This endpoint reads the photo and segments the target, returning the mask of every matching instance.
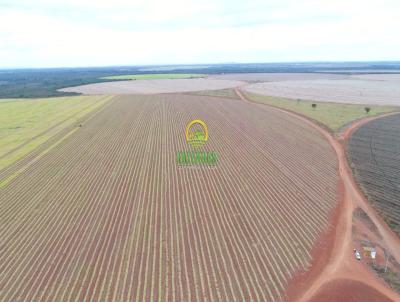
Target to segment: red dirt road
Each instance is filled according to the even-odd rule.
[[[341,280],[337,280],[331,281],[323,285],[320,291],[313,297],[312,301],[319,302],[323,301],[326,302],[334,302],[338,301],[355,302],[365,301],[372,302],[388,302],[392,301],[380,292],[362,282],[356,281],[349,279],[343,279]]]
[[[368,294],[368,301],[400,301],[400,296],[375,277],[364,265],[356,260],[353,254],[354,243],[352,236],[352,220],[354,208],[360,207],[366,212],[377,227],[382,237],[382,243],[399,263],[400,257],[400,241],[396,236],[382,220],[371,207],[355,183],[350,169],[348,165],[345,150],[345,144],[341,143],[346,141],[349,136],[356,128],[373,119],[357,121],[344,131],[337,140],[325,129],[315,124],[307,118],[286,110],[275,108],[277,110],[288,114],[302,120],[316,129],[327,139],[337,154],[339,166],[339,173],[343,187],[343,192],[340,211],[333,237],[333,241],[330,255],[324,262],[319,259],[315,260],[317,266],[322,265],[323,267],[313,267],[303,276],[295,279],[295,290],[289,287],[287,301],[344,301],[343,296],[346,301],[357,301],[355,292],[361,290]],[[240,90],[236,88],[236,92],[243,101],[251,102],[244,97]],[[342,291],[342,296],[337,295],[336,291]]]

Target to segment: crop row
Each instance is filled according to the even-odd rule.
[[[291,277],[299,270],[308,268],[311,258],[310,251],[321,231],[327,227],[330,212],[336,204],[337,173],[335,155],[327,142],[315,131],[299,121],[271,109],[234,100],[196,96],[166,95],[162,96],[119,96],[107,107],[87,122],[70,137],[29,165],[11,183],[0,189],[0,300],[109,301],[280,301]],[[203,119],[210,130],[210,141],[200,150],[219,153],[217,166],[179,166],[176,162],[176,151],[193,150],[185,141],[185,127],[192,119]]]
[[[383,216],[392,228],[400,234],[400,201],[399,203],[400,190],[400,115],[396,114],[369,122],[360,128],[351,136],[349,144],[349,156],[354,168],[356,178],[367,196],[374,206]]]

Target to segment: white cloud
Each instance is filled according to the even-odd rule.
[[[112,1],[77,0],[63,1],[38,0],[33,7],[31,1],[15,1],[0,5],[0,67],[80,66],[183,63],[203,63],[223,61],[250,62],[325,60],[399,60],[400,42],[396,35],[400,24],[398,16],[400,12],[400,3],[389,0],[374,0],[369,2],[354,0],[319,1],[315,0],[299,1],[276,1],[232,2],[176,0],[168,1],[145,0],[135,1],[122,0]]]

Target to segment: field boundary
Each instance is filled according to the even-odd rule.
[[[6,158],[8,156],[18,150],[22,148],[33,141],[39,138],[55,129],[60,126],[64,123],[80,114],[80,112],[78,112],[74,114],[69,116],[55,124],[36,135],[25,141],[19,145],[14,148],[10,150],[6,153],[0,156],[0,159]],[[89,109],[94,106],[95,106],[95,104],[91,104],[86,107],[82,108],[82,112]],[[94,110],[92,109],[86,114],[90,114]],[[87,115],[85,115],[78,119],[78,123],[79,122],[81,118],[82,118]],[[100,108],[102,107],[100,104]],[[96,109],[97,108],[93,109],[96,110]],[[54,134],[57,135],[57,134],[58,133]]]
[[[327,102],[315,101],[304,99],[299,99],[297,100],[292,98],[269,96],[243,90],[241,90],[242,95],[252,102],[260,104],[264,104],[272,107],[285,110],[306,118],[312,121],[332,134],[340,133],[343,129],[355,122],[366,118],[380,116],[384,114],[396,112],[400,112],[400,106],[377,105],[372,108],[379,109],[377,113],[373,112],[363,116],[349,116],[343,120],[343,124],[336,127],[333,125],[329,125],[330,121],[328,120],[324,122],[311,115],[312,110],[309,115],[303,112],[298,111],[295,109],[287,108],[287,104],[291,102],[293,106],[297,101],[301,104],[309,103],[310,107],[314,103],[319,106],[338,106],[336,114],[342,114],[347,111],[340,112],[343,110],[340,106],[351,107],[370,107],[372,105],[362,104],[353,104],[341,102]],[[276,100],[285,102],[282,106],[270,103],[272,102]],[[272,100],[265,99],[265,101],[252,99],[254,98],[272,98]],[[333,109],[325,108],[326,112],[328,112]],[[321,120],[324,116],[320,116]],[[241,87],[248,86],[245,85]]]
[[[249,103],[254,104],[264,105],[282,112],[287,113],[294,115],[298,118],[302,118],[305,119],[310,122],[314,125],[316,125],[324,130],[328,132],[332,135],[334,134],[333,130],[324,124],[312,118],[305,115],[292,110],[265,103],[254,101],[250,99],[246,96],[246,92],[241,91],[240,88],[234,88],[235,92],[239,95],[239,100],[243,100]]]
[[[347,129],[351,129],[353,125],[360,123],[356,128],[352,129],[351,133],[347,134],[350,137],[354,131],[355,131],[360,127],[367,123],[376,119],[382,118],[393,115],[400,114],[400,106],[398,109],[391,112],[381,113],[378,114],[373,116],[365,117],[353,120],[348,123],[344,125],[339,130],[336,134],[339,139],[341,139],[344,134],[347,130]]]
[[[60,131],[26,154],[23,157],[0,170],[0,189],[6,185],[18,176],[18,172],[25,167],[42,155],[43,151],[44,152],[56,144],[62,142],[66,136],[70,137],[71,131],[77,130],[79,125],[91,119],[110,105],[115,99],[111,98],[98,107],[81,117],[74,123],[68,126]],[[38,136],[39,137],[49,130],[49,128]],[[71,119],[70,117],[65,120]],[[13,175],[12,179],[9,178]],[[18,146],[19,149],[22,146]],[[4,181],[6,183],[4,186]]]
[[[75,128],[71,130],[65,135],[53,144],[48,147],[35,157],[29,162],[13,173],[2,179],[0,179],[0,189],[5,187],[29,167],[43,156],[53,149],[78,130],[78,128]]]

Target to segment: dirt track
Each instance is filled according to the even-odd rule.
[[[335,280],[326,283],[322,286],[321,291],[314,296],[311,301],[316,302],[336,302],[340,301],[347,302],[391,302],[392,300],[388,298],[383,294],[375,289],[370,287],[364,283],[350,279],[345,279]]]
[[[375,278],[369,270],[355,259],[353,252],[354,245],[352,237],[352,223],[353,211],[356,207],[360,207],[366,212],[377,227],[382,237],[382,242],[399,263],[400,257],[400,240],[395,235],[375,212],[361,193],[354,181],[351,170],[348,165],[344,145],[348,138],[355,129],[365,123],[377,117],[359,121],[353,124],[336,140],[329,132],[315,124],[305,117],[280,109],[276,108],[277,111],[285,112],[302,120],[319,131],[323,135],[324,135],[336,152],[339,162],[339,171],[344,190],[341,211],[338,218],[333,245],[330,256],[325,263],[320,261],[318,262],[324,268],[316,267],[312,268],[309,274],[313,275],[312,270],[320,271],[319,274],[310,278],[306,274],[302,280],[297,280],[295,286],[302,286],[303,290],[288,291],[293,294],[286,299],[289,301],[313,301],[317,302],[320,297],[325,297],[337,290],[332,284],[340,283],[344,280],[351,280],[359,282],[363,288],[370,288],[370,295],[376,294],[376,300],[382,295],[393,301],[400,301],[400,296],[390,289],[379,280]],[[341,287],[348,291],[347,297],[353,297],[352,289],[348,287]],[[235,90],[242,100],[249,102],[238,89]],[[372,302],[374,297],[370,296]],[[357,301],[355,300],[345,300],[348,301]]]

